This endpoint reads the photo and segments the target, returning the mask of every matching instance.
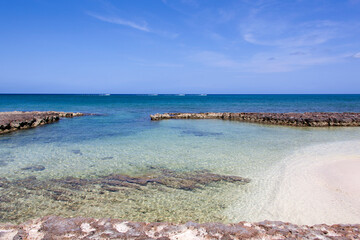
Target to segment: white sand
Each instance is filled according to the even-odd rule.
[[[328,191],[337,198],[349,203],[358,210],[360,209],[360,155],[358,156],[354,156],[340,157],[335,161],[331,163],[325,163],[322,167],[318,169],[319,177],[323,180]],[[359,218],[360,221],[360,215]]]
[[[240,220],[245,217],[243,220],[257,221],[268,220],[277,220],[310,225],[324,223],[330,224],[341,223],[360,223],[360,142],[353,142],[340,142],[328,144],[323,144],[309,147],[299,150],[287,158],[280,164],[272,169],[270,174],[259,181],[254,183],[254,188],[260,188],[255,194],[250,191],[246,197],[249,201],[235,204],[229,210],[229,214],[238,214],[239,217],[234,220]],[[248,205],[244,212],[240,204]]]
[[[273,208],[277,210],[273,213],[281,219],[303,224],[332,223],[360,223],[360,142],[338,142],[340,143],[325,144],[307,148],[295,154],[286,164],[284,176],[279,185],[279,191],[274,200]]]

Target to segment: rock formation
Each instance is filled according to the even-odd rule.
[[[57,112],[53,111],[41,112],[37,111],[29,112],[25,112],[15,111],[13,112],[0,112],[0,134],[2,134],[11,132],[24,129],[33,128],[42,125],[55,122],[63,118],[70,118],[74,117],[88,115],[83,113],[63,112]]]
[[[322,112],[293,113],[234,113],[226,112],[222,113],[208,112],[206,113],[167,113],[150,115],[151,120],[155,121],[167,119],[217,119],[239,121],[278,125],[284,125],[302,127],[318,127],[341,126],[360,126],[360,113],[354,113],[346,112],[342,113]]]
[[[0,225],[0,239],[6,240],[21,239],[51,239],[55,240],[86,239],[160,239],[165,240],[176,239],[180,240],[197,239],[299,239],[360,239],[360,224],[350,225],[345,224],[304,226],[275,221],[266,221],[255,223],[243,222],[232,224],[211,223],[199,224],[191,222],[184,224],[177,224],[154,222],[156,223],[132,222],[114,219],[98,219],[78,217],[74,218],[65,218],[53,216],[48,216],[18,225],[14,225],[6,224]]]

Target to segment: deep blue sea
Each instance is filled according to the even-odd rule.
[[[139,221],[170,221],[179,222],[192,221],[205,222],[210,221],[233,222],[243,220],[287,220],[302,223],[324,222],[323,215],[319,216],[313,211],[311,221],[306,215],[294,217],[289,209],[281,210],[278,206],[284,204],[279,200],[279,205],[263,210],[274,199],[281,199],[277,194],[281,180],[293,159],[300,159],[311,147],[318,146],[313,152],[320,155],[333,149],[332,144],[349,143],[345,155],[359,147],[360,133],[359,128],[299,128],[280,126],[273,126],[216,120],[171,120],[152,122],[149,115],[154,113],[181,112],[360,112],[360,95],[106,95],[0,95],[0,111],[58,111],[96,113],[101,115],[64,119],[56,123],[0,136],[0,178],[10,181],[6,188],[0,186],[0,222],[19,222],[32,218],[46,215],[79,216],[123,218]],[[205,170],[214,173],[251,178],[251,183],[242,186],[226,183],[211,184],[192,191],[150,185],[134,190],[126,188],[116,191],[100,191],[101,185],[87,186],[79,190],[63,188],[62,180],[70,177],[80,179],[93,179],[113,174],[124,174],[132,176],[146,175],[149,169],[163,169],[192,172]],[[328,222],[333,222],[338,219],[351,221],[355,219],[341,211],[340,215],[332,214]],[[52,187],[52,191],[46,183],[54,179],[60,182]],[[24,183],[24,179],[30,179],[35,187],[31,188]]]
[[[159,127],[159,123],[149,122],[149,115],[154,113],[175,112],[285,112],[312,112],[316,111],[331,112],[360,112],[360,95],[207,95],[205,96],[199,95],[112,95],[108,96],[102,95],[0,95],[0,111],[45,111],[49,110],[60,111],[72,111],[103,114],[103,117],[98,117],[78,119],[59,124],[51,127],[47,127],[55,130],[52,135],[41,129],[37,135],[39,139],[44,133],[50,142],[56,138],[60,141],[78,141],[117,135],[130,135],[134,133],[138,133],[145,130]],[[58,127],[62,131],[56,131]]]

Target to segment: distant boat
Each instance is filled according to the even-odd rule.
[[[158,94],[148,94],[148,96],[158,96]]]
[[[99,94],[99,96],[110,96],[112,94]]]
[[[207,96],[207,94],[199,94],[199,96]]]
[[[185,96],[185,94],[179,94],[176,96]]]

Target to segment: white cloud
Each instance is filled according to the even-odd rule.
[[[277,51],[260,53],[256,54],[249,59],[243,60],[238,60],[217,52],[208,51],[204,51],[193,55],[190,59],[206,66],[224,68],[230,69],[235,71],[244,72],[266,73],[275,72],[288,72],[312,66],[328,64],[341,61],[347,57],[345,56],[326,56],[307,54],[301,52],[301,54],[293,54],[293,52],[283,51],[279,52]]]
[[[360,58],[360,52],[359,52],[355,54],[352,56],[355,58]]]
[[[260,53],[255,55],[248,61],[243,64],[244,69],[251,72],[260,72],[264,73],[269,72],[288,72],[313,66],[335,63],[343,60],[347,56],[326,56],[311,54],[293,54],[286,51],[279,52],[270,52]]]
[[[291,24],[284,22],[278,22],[255,19],[251,19],[250,23],[246,24],[242,27],[243,39],[248,42],[253,44],[260,45],[274,46],[286,48],[287,47],[293,47],[312,46],[322,44],[338,36],[339,30],[341,24],[327,21],[317,21],[295,24]]]
[[[190,59],[201,63],[205,65],[206,65],[217,67],[234,68],[238,68],[242,65],[239,62],[228,57],[223,54],[211,51],[203,51],[193,55]]]
[[[170,68],[180,68],[185,66],[182,64],[173,63],[161,62],[145,61],[139,61],[135,63],[141,66],[147,67]]]
[[[142,31],[146,32],[150,32],[164,37],[174,39],[176,38],[181,34],[177,33],[169,32],[165,31],[150,29],[148,26],[147,22],[144,21],[142,24],[122,19],[123,18],[113,17],[107,17],[92,13],[88,12],[87,13],[88,15],[93,17],[99,20],[110,23],[115,24],[121,25],[133,28]]]
[[[122,25],[146,32],[150,32],[150,30],[147,26],[147,23],[145,22],[141,24],[126,20],[116,17],[108,17],[102,16],[95,14],[91,13],[87,13],[88,15],[93,17],[99,20],[106,22],[115,24]]]

